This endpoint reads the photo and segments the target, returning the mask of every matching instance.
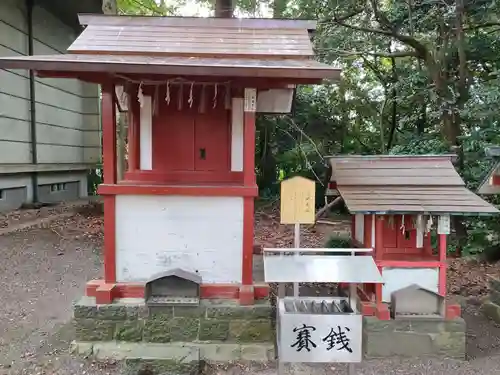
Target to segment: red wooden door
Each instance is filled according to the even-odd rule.
[[[194,145],[195,129],[195,123],[193,115],[187,111],[170,110],[155,121],[153,141],[154,147],[156,151],[153,161],[153,169],[167,171],[193,171],[195,168],[195,149]]]
[[[195,120],[195,158],[195,170],[209,172],[223,171],[227,172],[229,169],[229,130],[228,111],[216,109],[216,110],[211,109],[204,113],[197,113]]]
[[[182,105],[178,102],[179,89],[172,89],[172,100],[169,104],[163,100],[159,102],[160,109],[159,113],[153,117],[153,170],[169,173],[170,171],[186,180],[203,182],[208,173],[213,174],[230,173],[230,130],[229,111],[225,109],[224,103],[219,103],[216,108],[212,108],[210,99],[202,112],[196,103],[191,106],[189,101],[190,97],[189,90],[184,90]],[[199,92],[195,90],[193,94],[193,98],[199,98]],[[165,97],[160,93],[159,98]]]

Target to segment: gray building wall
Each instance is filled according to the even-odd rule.
[[[45,193],[46,187],[42,184],[43,176],[48,174],[50,180],[57,179],[68,180],[63,177],[67,174],[78,177],[77,186],[86,186],[86,170],[99,162],[101,153],[98,86],[71,79],[36,78],[35,88],[36,108],[37,165],[32,164],[30,97],[29,72],[22,70],[0,70],[0,190],[7,190],[6,197],[15,195],[15,199],[1,199],[8,201],[0,205],[0,210],[18,207],[19,195],[7,189],[25,189],[26,202],[33,199],[33,188],[29,186],[30,177],[26,173],[39,172],[38,190],[40,201],[53,201],[56,195],[67,197],[64,193],[50,195]],[[28,34],[27,13],[24,0],[0,0],[0,56],[28,55]],[[33,13],[34,54],[49,54],[64,53],[77,36],[76,31],[39,6],[34,6]],[[86,189],[78,188],[79,196],[86,195]]]
[[[15,188],[0,189],[0,212],[10,210],[14,207],[18,207],[24,203],[27,199],[27,187],[18,187]]]

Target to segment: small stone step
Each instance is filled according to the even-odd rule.
[[[496,291],[500,293],[500,279],[490,275],[488,275],[490,289]]]
[[[99,360],[113,359],[118,361],[128,359],[134,359],[138,358],[147,359],[165,359],[167,360],[183,358],[183,359],[198,358],[210,362],[242,361],[266,362],[274,359],[274,345],[265,343],[248,344],[228,343],[172,343],[166,344],[141,342],[137,343],[111,341],[105,342],[98,342],[73,342],[71,346],[71,352],[75,354],[83,355],[87,357],[92,356]]]
[[[500,306],[496,304],[489,300],[488,300],[481,306],[481,310],[485,316],[494,321],[497,323],[500,323]]]

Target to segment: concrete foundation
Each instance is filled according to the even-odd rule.
[[[267,362],[275,359],[274,343],[275,337],[271,304],[267,301],[258,302],[255,306],[240,306],[237,301],[225,300],[202,300],[198,307],[171,307],[158,311],[150,312],[142,299],[123,299],[108,305],[97,305],[94,298],[84,297],[74,305],[74,320],[76,339],[72,346],[73,352],[88,356],[93,356],[99,360],[112,359],[123,361],[134,371],[147,366],[155,373],[198,374],[199,362],[225,363],[237,361]],[[410,317],[387,321],[381,321],[374,317],[365,317],[363,331],[364,351],[365,357],[422,356],[440,356],[458,358],[465,358],[465,323],[463,319],[445,320],[441,318],[426,318]]]
[[[466,347],[466,322],[461,318],[446,320],[442,318],[433,318],[411,317],[385,321],[379,320],[374,317],[364,317],[363,335],[365,356],[369,358],[398,356],[403,357],[436,356],[461,359],[465,359]]]

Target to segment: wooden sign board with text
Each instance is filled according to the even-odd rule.
[[[315,220],[315,182],[303,177],[294,177],[281,182],[281,224],[314,224]]]

